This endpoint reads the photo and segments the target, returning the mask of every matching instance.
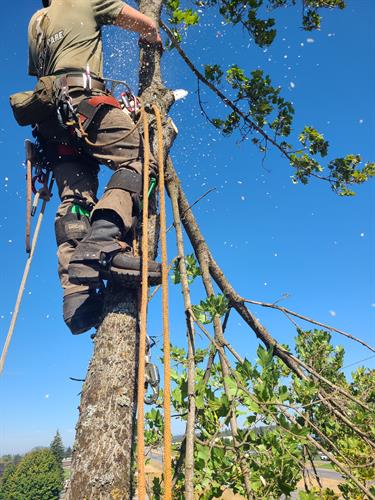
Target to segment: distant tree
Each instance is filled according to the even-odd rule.
[[[17,454],[12,457],[12,463],[16,465],[22,460],[23,456],[24,455]]]
[[[72,453],[72,448],[69,446],[68,446],[65,451],[64,456],[64,458],[68,458],[71,457]]]
[[[50,449],[51,451],[54,455],[59,465],[62,466],[62,461],[65,455],[65,448],[63,444],[61,436],[58,430],[57,430],[55,435],[50,445]]]
[[[10,493],[12,488],[13,480],[14,472],[15,474],[16,466],[12,463],[8,463],[8,464],[5,468],[1,477],[0,478],[0,500],[6,500],[10,498]]]
[[[63,476],[62,469],[51,450],[47,449],[43,449],[26,454],[16,468],[13,464],[6,468],[7,474],[4,483],[4,475],[1,481],[0,500],[58,500],[60,492],[63,486]]]

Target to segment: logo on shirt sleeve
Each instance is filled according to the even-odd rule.
[[[52,37],[47,38],[47,45],[50,46],[54,45],[57,42],[63,39],[64,37],[64,30],[61,30],[59,31],[51,36]]]

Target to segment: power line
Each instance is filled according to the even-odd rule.
[[[345,366],[341,369],[343,369],[356,365],[360,363],[371,359],[375,357],[375,355],[373,355],[368,357],[355,362]]]

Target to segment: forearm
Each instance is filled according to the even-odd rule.
[[[146,38],[156,36],[158,31],[155,23],[152,19],[135,9],[130,6],[125,4],[116,21],[116,25],[128,30],[133,31],[139,33],[142,37]]]

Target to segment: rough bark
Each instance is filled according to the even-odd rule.
[[[76,430],[76,439],[73,451],[72,472],[69,491],[66,496],[66,500],[91,499],[126,499],[131,497],[131,467],[134,447],[133,439],[134,431],[137,352],[138,352],[137,321],[138,307],[136,295],[133,289],[122,289],[111,293],[108,297],[106,316],[96,335],[94,352],[82,392],[79,421]]]

